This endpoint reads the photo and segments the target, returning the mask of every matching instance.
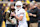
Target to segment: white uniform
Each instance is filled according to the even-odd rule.
[[[19,23],[18,27],[28,27],[26,20],[25,10],[23,9],[18,9],[20,10],[16,10],[16,14],[18,17],[23,16],[23,17],[22,21],[19,21]]]
[[[21,21],[19,20],[18,19],[19,23],[18,27],[28,27],[26,20],[26,16],[25,11],[22,7],[22,6],[23,5],[21,1],[17,1],[15,6],[16,12],[16,14],[18,17],[23,16],[23,19]],[[19,7],[16,7],[20,5],[21,7],[17,8]]]

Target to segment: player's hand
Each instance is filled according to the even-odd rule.
[[[12,25],[14,23],[12,19],[11,21]]]
[[[29,16],[32,16],[34,14],[30,13],[29,12]]]
[[[33,13],[33,17],[36,17],[35,13],[34,15]]]
[[[17,14],[13,13],[13,17],[14,16]]]

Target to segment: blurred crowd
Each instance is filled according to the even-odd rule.
[[[28,27],[40,27],[40,3],[38,3],[33,1],[31,2],[29,3],[31,4],[23,3],[23,7],[22,7],[25,11],[27,21]],[[6,3],[0,3],[0,27],[2,26],[2,22],[5,21],[5,26],[6,25],[5,27],[6,27],[10,26],[11,27],[10,25],[10,22],[8,26],[6,24],[7,24],[8,21],[6,21],[6,15],[7,11],[14,8],[15,11],[15,3],[10,3],[12,4]],[[15,25],[15,22],[13,26],[12,24],[13,27],[17,27],[18,25],[18,19]],[[16,21],[16,19],[13,20]]]

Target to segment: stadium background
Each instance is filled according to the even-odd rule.
[[[0,4],[4,3],[3,4],[4,7],[6,3],[15,2],[19,0],[0,0]],[[40,2],[40,0],[21,0],[19,1],[26,2],[29,4],[31,1],[35,1]],[[6,27],[4,20],[2,23],[2,27]]]
[[[19,0],[0,0],[1,1],[8,1],[15,2]],[[34,0],[34,1],[40,2],[40,0]],[[27,0],[20,0],[24,2]],[[33,0],[29,0],[29,1],[33,1]]]

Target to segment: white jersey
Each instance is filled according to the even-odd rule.
[[[18,27],[28,27],[26,20],[26,16],[25,11],[24,9],[18,9],[20,10],[16,10],[16,14],[18,17],[23,16],[23,17],[22,21],[18,20],[19,22],[19,23]]]

